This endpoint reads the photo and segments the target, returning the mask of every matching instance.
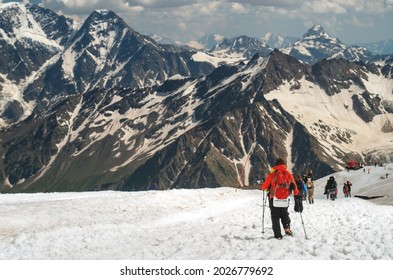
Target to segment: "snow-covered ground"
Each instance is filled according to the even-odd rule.
[[[66,259],[89,260],[231,260],[315,260],[393,260],[393,207],[355,198],[344,198],[341,185],[346,180],[353,181],[352,196],[359,194],[385,195],[378,203],[393,204],[393,164],[383,167],[366,167],[365,171],[344,171],[334,174],[339,186],[340,192],[336,201],[327,200],[322,194],[327,177],[316,181],[316,200],[314,205],[306,205],[302,217],[290,207],[290,214],[294,236],[278,240],[272,239],[272,233],[269,207],[265,208],[264,222],[265,234],[262,233],[262,191],[229,188],[135,192],[116,192],[112,191],[98,192],[72,193],[0,194],[0,259],[7,260],[62,260]],[[381,179],[386,173],[390,174],[387,179]]]

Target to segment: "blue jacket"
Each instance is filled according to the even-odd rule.
[[[303,180],[299,181],[300,180],[295,179],[297,186],[298,184],[299,194],[303,193],[307,194],[305,195],[308,196],[308,192],[307,187]]]

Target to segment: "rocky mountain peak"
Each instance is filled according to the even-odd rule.
[[[146,36],[144,36],[134,30],[121,18],[117,14],[110,10],[102,9],[100,10],[96,10],[90,14],[74,38],[80,38],[84,36],[88,36],[82,39],[84,41],[83,45],[90,43],[94,44],[94,41],[97,45],[100,42],[105,41],[110,46],[124,39],[124,34],[127,33],[135,39],[134,44],[137,42],[144,45],[149,44],[154,45],[157,49],[158,47],[157,43],[152,39]]]
[[[95,11],[90,14],[90,15],[85,21],[81,29],[82,30],[98,31],[111,30],[130,29],[130,27],[119,17],[113,12],[109,10],[95,10]]]
[[[110,10],[104,9],[99,9],[94,11],[90,14],[90,16],[86,19],[86,23],[97,22],[105,21],[111,23],[116,22],[120,22],[124,23],[124,22],[117,14]]]
[[[330,37],[329,34],[327,34],[321,25],[317,24],[316,24],[308,30],[303,36],[303,39],[312,39],[324,37]]]
[[[305,33],[302,38],[286,48],[282,51],[293,56],[300,60],[309,64],[313,64],[323,59],[329,59],[342,57],[350,61],[368,61],[371,57],[371,53],[367,52],[362,48],[357,48],[349,47],[344,44],[337,38],[333,37],[326,33],[321,25],[315,25]]]

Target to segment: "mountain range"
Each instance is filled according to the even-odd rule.
[[[391,162],[393,134],[393,60],[391,56],[375,57],[363,47],[347,47],[341,41],[326,34],[321,26],[315,25],[301,39],[284,49],[273,49],[256,39],[245,36],[223,41],[207,52],[169,44],[159,44],[153,39],[134,30],[110,10],[96,10],[80,25],[71,20],[35,5],[14,3],[0,5],[0,100],[1,130],[0,191],[5,192],[116,190],[132,190],[244,186],[264,178],[278,156],[284,157],[293,172],[303,173],[311,168],[317,176],[324,176],[342,168],[348,159],[356,159],[362,162]]]

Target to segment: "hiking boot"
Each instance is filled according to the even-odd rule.
[[[273,237],[278,240],[282,240],[282,237]]]
[[[292,236],[292,232],[290,228],[288,227],[289,228],[285,228],[284,230],[286,234],[287,235]]]

